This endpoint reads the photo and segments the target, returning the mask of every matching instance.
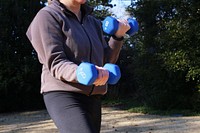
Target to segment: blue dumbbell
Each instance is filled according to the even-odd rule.
[[[110,35],[114,35],[117,30],[118,30],[118,26],[119,24],[118,20],[113,17],[109,16],[107,17],[103,20],[102,27],[104,32]],[[132,18],[128,18],[127,20],[131,28],[129,28],[131,29],[127,31],[127,34],[130,36],[134,35],[138,30],[139,29],[138,22],[137,23],[136,19]]]
[[[76,71],[77,79],[79,83],[86,85],[92,85],[97,78],[98,76],[98,72],[94,64],[89,63],[85,62],[83,63],[81,63],[78,67]],[[120,78],[121,76],[120,68],[117,65],[108,63],[104,65],[104,68],[108,70],[109,72],[109,78],[107,83],[110,84],[116,84]]]

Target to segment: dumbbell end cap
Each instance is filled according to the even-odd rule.
[[[117,65],[109,63],[108,63],[104,65],[104,68],[108,70],[109,71],[109,75],[108,84],[109,84],[113,85],[117,83],[121,77],[121,74],[120,69]]]
[[[114,17],[108,16],[104,19],[104,20],[102,24],[103,31],[107,34],[112,35],[116,34],[115,33],[118,29],[118,22]]]
[[[95,65],[90,63],[84,62],[85,63],[81,63],[78,67],[76,71],[77,77],[78,82],[84,85],[92,85],[96,79],[98,75]]]
[[[134,18],[128,18],[128,20],[130,27],[131,27],[129,31],[127,31],[127,34],[131,36],[135,34],[137,31],[138,33],[139,27],[137,20]]]

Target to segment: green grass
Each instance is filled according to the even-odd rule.
[[[103,106],[114,107],[124,110],[126,110],[130,112],[137,113],[149,114],[153,115],[157,115],[174,116],[200,116],[200,112],[197,112],[193,110],[189,109],[178,109],[164,110],[156,109],[152,107],[147,107],[149,106],[140,103],[135,100],[131,99],[104,99],[103,102]]]

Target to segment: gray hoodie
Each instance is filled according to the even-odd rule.
[[[39,11],[33,20],[29,27],[27,31],[27,36],[34,48],[37,53],[39,61],[43,65],[41,77],[41,93],[45,92],[54,91],[67,91],[81,93],[86,95],[105,94],[107,91],[107,85],[101,86],[86,86],[78,83],[76,75],[76,70],[78,66],[81,62],[89,62],[94,64],[98,66],[102,66],[107,62],[111,63],[115,63],[117,61],[122,45],[122,41],[116,41],[111,37],[107,44],[104,38],[101,26],[101,21],[98,20],[91,15],[93,9],[84,4],[81,8],[82,14],[82,19],[80,22],[74,14],[65,8],[63,4],[56,0],[54,0],[50,5],[43,8]]]

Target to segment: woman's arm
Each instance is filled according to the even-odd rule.
[[[54,17],[47,11],[45,10],[40,10],[32,22],[27,32],[27,35],[38,55],[39,60],[41,64],[42,64],[47,68],[48,68],[51,75],[60,80],[69,81],[67,82],[72,82],[76,81],[76,74],[75,72],[77,68],[77,65],[69,60],[68,59],[64,51],[64,47],[63,47],[65,42],[61,27]]]
[[[117,62],[120,52],[121,48],[123,44],[123,38],[126,33],[130,28],[130,25],[129,25],[127,20],[118,20],[119,22],[119,27],[117,31],[114,36],[114,37],[112,36],[109,41],[108,43],[108,47],[105,48],[105,62],[113,63],[113,64]]]

